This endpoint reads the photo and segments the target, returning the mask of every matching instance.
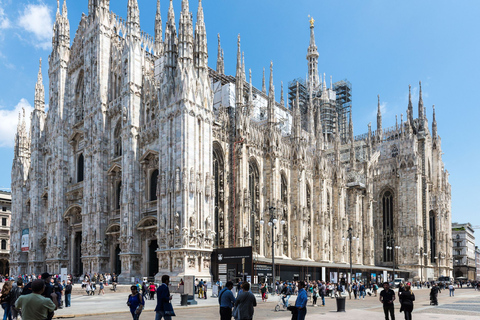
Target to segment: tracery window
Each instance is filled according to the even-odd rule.
[[[84,179],[84,158],[83,154],[80,154],[77,161],[77,182],[82,182]]]
[[[250,202],[249,202],[251,222],[251,229],[252,246],[257,253],[260,249],[260,241],[259,226],[257,226],[257,221],[259,218],[259,209],[258,205],[259,201],[259,192],[258,188],[259,180],[259,171],[256,162],[252,160],[249,163],[249,179],[248,184],[249,188],[248,192]]]
[[[114,133],[114,156],[117,157],[121,156],[122,154],[122,147],[121,128],[121,121],[118,121]]]
[[[151,173],[150,180],[150,195],[149,200],[152,201],[156,201],[157,199],[157,186],[159,171],[160,170],[156,169]]]
[[[436,263],[435,258],[437,253],[436,250],[436,222],[435,215],[434,211],[430,211],[429,215],[429,219],[430,247],[431,249],[430,260],[432,263]]]
[[[384,262],[393,262],[393,255],[392,250],[387,250],[387,246],[392,246],[394,222],[393,219],[393,195],[390,191],[386,191],[383,195],[381,205],[382,205],[383,223],[383,252]]]
[[[214,144],[213,153],[213,173],[215,184],[215,188],[214,192],[215,198],[214,202],[215,206],[215,231],[217,236],[215,238],[215,245],[218,247],[223,247],[225,244],[225,228],[224,205],[224,164],[222,151],[220,147],[216,144]]]
[[[83,71],[82,69],[78,78],[75,91],[75,123],[82,121],[83,121],[84,117],[84,108],[83,104],[84,94],[84,80]]]
[[[119,181],[116,186],[116,193],[115,202],[115,209],[119,210],[121,206],[121,189],[122,183],[123,182]]]

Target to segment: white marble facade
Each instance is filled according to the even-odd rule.
[[[109,11],[109,0],[89,0],[89,15],[83,15],[71,45],[66,3],[57,13],[48,68],[49,110],[45,113],[44,88],[40,71],[35,91],[35,105],[29,130],[21,120],[18,129],[12,173],[13,214],[11,252],[11,274],[57,272],[64,266],[73,274],[84,272],[118,272],[122,281],[139,276],[170,274],[175,279],[189,274],[209,279],[211,254],[214,247],[252,246],[258,256],[269,258],[271,253],[271,229],[259,222],[270,218],[270,207],[275,207],[273,214],[286,222],[276,232],[276,254],[279,258],[326,263],[347,263],[347,242],[342,239],[350,227],[360,240],[353,243],[353,264],[391,266],[392,260],[385,248],[393,239],[402,246],[396,257],[396,264],[418,277],[422,264],[440,274],[451,274],[451,190],[442,160],[441,143],[434,114],[430,131],[420,95],[418,118],[414,119],[411,100],[406,119],[393,128],[383,129],[379,110],[376,130],[354,138],[351,119],[347,139],[341,139],[338,130],[327,133],[323,128],[322,109],[336,107],[335,93],[318,75],[318,56],[312,20],[310,28],[311,39],[307,52],[309,74],[308,89],[310,93],[306,110],[302,111],[298,102],[288,109],[283,100],[275,102],[272,69],[270,65],[269,88],[256,89],[248,82],[238,37],[237,69],[235,77],[224,74],[224,58],[219,39],[216,71],[208,67],[207,41],[201,1],[194,26],[188,0],[182,0],[178,30],[171,0],[166,25],[162,24],[158,0],[154,38],[141,31],[137,0],[128,0],[128,15],[125,21]],[[20,248],[20,232],[26,228],[30,231],[30,251],[22,252]],[[417,254],[420,248],[431,255],[422,262]]]

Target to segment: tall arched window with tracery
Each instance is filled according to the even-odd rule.
[[[75,89],[75,123],[82,121],[83,121],[84,117],[84,107],[83,103],[84,97],[84,79],[83,70],[81,70],[79,75]]]
[[[118,210],[121,208],[121,194],[122,182],[120,181],[118,181],[116,185],[116,190],[115,205],[115,209]]]
[[[149,200],[152,201],[156,201],[157,199],[157,186],[159,171],[158,169],[154,169],[150,176],[149,187],[149,194],[150,192]]]
[[[433,210],[429,212],[429,224],[430,242],[430,246],[431,250],[430,255],[430,262],[432,263],[436,263],[435,258],[437,254],[436,245],[436,222],[435,213]]]
[[[280,220],[288,221],[288,183],[287,178],[284,172],[282,172],[281,177],[281,202],[283,207],[280,212],[282,212],[282,217],[279,217],[279,221]],[[286,256],[288,253],[288,228],[287,223],[285,223],[282,228],[283,242],[283,251]]]
[[[394,226],[394,217],[393,212],[394,208],[393,195],[390,191],[387,191],[383,194],[381,203],[382,207],[383,221],[383,252],[384,262],[393,262],[393,255],[392,250],[388,250],[387,247],[392,247],[393,234]]]
[[[248,189],[250,216],[250,226],[252,242],[252,246],[255,252],[260,252],[260,241],[259,218],[259,170],[257,164],[253,159],[249,163],[249,172]]]
[[[1,250],[6,250],[7,248],[7,240],[3,240],[5,239],[1,240]]]
[[[83,154],[80,154],[77,161],[77,183],[80,182],[82,182],[84,179],[84,158]]]
[[[214,178],[215,188],[214,192],[215,198],[214,204],[215,204],[214,212],[215,216],[215,230],[216,234],[215,241],[215,247],[225,247],[225,228],[224,205],[224,162],[223,153],[221,148],[218,144],[214,144],[213,149],[213,174]]]
[[[118,121],[114,131],[114,156],[117,157],[121,156],[122,154],[122,149],[121,126],[121,121]]]

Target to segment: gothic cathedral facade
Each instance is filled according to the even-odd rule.
[[[321,263],[348,263],[350,249],[354,265],[391,267],[393,263],[418,278],[423,270],[433,277],[452,274],[451,189],[443,162],[434,109],[430,131],[421,93],[418,104],[418,117],[414,118],[411,97],[408,105],[406,119],[392,128],[383,128],[379,99],[376,130],[354,137],[351,115],[348,121],[337,112],[338,100],[334,88],[319,76],[313,20],[310,27],[310,44],[307,51],[308,75],[305,86],[307,94],[301,98],[299,84],[289,107],[282,98],[276,102],[271,64],[268,92],[264,80],[262,90],[255,88],[247,79],[239,37],[236,76],[224,75],[224,58],[219,39],[216,71],[208,67],[207,37],[201,0],[194,25],[188,0],[182,0],[178,29],[171,0],[166,25],[162,24],[158,0],[154,38],[141,31],[137,0],[128,0],[127,21],[110,12],[109,0],[89,0],[89,13],[83,15],[72,43],[66,3],[57,11],[48,66],[49,111],[45,112],[45,95],[40,63],[31,128],[26,128],[25,119],[19,121],[12,172],[11,274],[58,272],[64,267],[75,276],[87,272],[116,272],[124,282],[133,277],[169,274],[175,279],[188,275],[210,279],[212,249],[251,246],[256,257],[270,259],[273,245],[277,261],[307,261]],[[275,230],[262,223],[274,218],[281,222]],[[22,233],[28,229],[29,243],[21,244]],[[346,240],[349,230],[358,240],[349,244]],[[395,244],[402,245],[393,253]]]

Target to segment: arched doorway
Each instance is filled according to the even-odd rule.
[[[156,238],[155,240],[150,241],[149,248],[149,255],[148,276],[151,276],[149,277],[155,276],[158,272],[159,260],[156,251],[158,247],[158,243]]]
[[[73,265],[73,274],[78,275],[82,275],[83,273],[83,265],[81,252],[82,246],[82,232],[77,232],[75,233],[74,244]]]

